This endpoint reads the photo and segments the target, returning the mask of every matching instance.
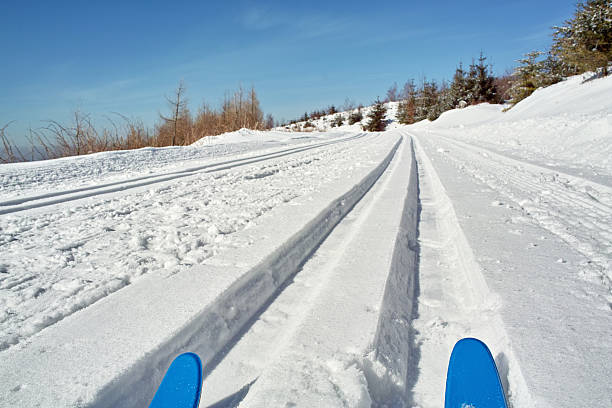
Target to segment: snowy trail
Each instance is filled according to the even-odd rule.
[[[273,157],[266,157],[263,162],[232,163],[184,178],[165,182],[158,186],[153,186],[61,204],[59,208],[41,208],[0,216],[0,243],[3,255],[0,261],[0,291],[0,351],[9,347],[149,274],[169,276],[212,257],[225,249],[250,244],[232,239],[234,233],[252,225],[258,217],[276,207],[315,190],[326,183],[346,176],[351,170],[350,157],[366,143],[362,134],[310,147],[297,148]],[[322,170],[332,167],[337,170],[321,176]],[[370,135],[365,140],[375,140],[380,136]]]
[[[452,154],[446,154],[456,167],[478,179],[497,191],[503,196],[496,205],[503,205],[506,198],[518,204],[525,216],[556,235],[581,252],[585,256],[584,279],[598,279],[612,295],[612,210],[612,189],[606,186],[507,157],[485,149],[437,135],[436,140],[443,145],[439,149],[447,148],[446,153],[452,150]],[[612,305],[612,296],[608,300]]]
[[[127,190],[159,183],[176,180],[181,178],[193,176],[199,173],[212,173],[282,157],[293,154],[334,144],[348,141],[365,136],[364,133],[350,137],[311,145],[304,147],[298,147],[287,149],[280,149],[272,152],[259,155],[250,155],[246,157],[212,163],[171,172],[130,178],[124,180],[52,192],[38,195],[14,198],[0,202],[0,215],[36,208],[44,207],[76,200],[93,197],[105,194],[120,192]]]
[[[612,402],[609,382],[612,347],[612,307],[609,284],[610,241],[606,239],[606,232],[612,230],[606,187],[512,159],[441,136],[434,131],[413,130],[421,148],[421,162],[430,162],[431,166],[425,166],[424,177],[436,173],[446,194],[427,193],[427,178],[423,183],[423,252],[420,281],[422,293],[419,305],[419,318],[416,322],[423,368],[443,365],[433,355],[446,347],[437,343],[450,336],[478,333],[488,341],[507,381],[513,407],[532,406],[536,407],[575,406],[609,407]],[[454,239],[440,247],[437,236],[446,229],[438,227],[435,233],[427,233],[428,208],[443,210],[438,201],[446,195],[454,210],[457,225],[463,232],[468,252],[472,252],[475,265],[467,270],[480,269],[486,285],[500,297],[487,303],[490,307],[473,309],[467,316],[454,308],[455,293],[471,299],[480,299],[479,293],[464,289],[445,291],[433,279],[429,291],[425,273],[440,268],[451,270],[457,265],[457,258],[443,252],[461,240]],[[435,380],[428,381],[423,375],[414,389],[423,406],[435,406]],[[496,313],[503,323],[501,332],[490,320]],[[478,282],[470,281],[469,288],[479,288]],[[458,266],[467,266],[460,256]],[[449,306],[440,306],[440,298]]]
[[[0,386],[1,406],[30,405],[36,402],[48,406],[94,405],[99,406],[146,406],[170,360],[181,350],[190,349],[201,355],[204,361],[211,361],[297,269],[319,243],[378,179],[394,156],[399,144],[398,135],[392,134],[372,134],[343,146],[332,147],[283,160],[270,166],[282,166],[282,171],[254,166],[239,172],[227,171],[221,184],[230,192],[228,206],[223,206],[223,194],[215,204],[221,214],[232,216],[231,209],[244,213],[244,198],[252,196],[258,203],[267,191],[274,196],[290,188],[305,188],[298,196],[276,202],[265,214],[255,214],[259,219],[234,232],[228,231],[218,243],[230,245],[199,265],[180,265],[172,271],[162,265],[161,273],[149,273],[139,281],[60,321],[34,335],[28,340],[0,353],[1,374],[5,380]],[[169,186],[185,192],[202,193],[197,185],[179,186],[175,183]],[[184,230],[203,222],[205,231],[209,225],[202,221],[169,224]],[[182,207],[176,214],[189,217],[189,210]],[[228,181],[227,177],[245,184],[240,187]],[[187,193],[189,205],[199,201]],[[48,378],[45,367],[53,370],[54,378]],[[79,350],[79,359],[74,359],[73,350]],[[132,197],[131,202],[150,202]],[[205,183],[215,182],[209,175]],[[267,177],[252,177],[264,173]],[[175,241],[168,244],[176,249]],[[165,214],[168,208],[159,208]]]
[[[458,222],[453,206],[430,160],[420,145],[416,142],[419,171],[419,201],[421,209],[419,227],[419,293],[417,305],[417,316],[412,323],[415,334],[413,355],[418,356],[418,365],[411,374],[413,378],[412,400],[417,407],[430,408],[443,406],[447,365],[454,344],[463,337],[476,337],[486,342],[492,351],[500,372],[501,379],[512,406],[519,407],[532,405],[520,369],[511,349],[511,344],[499,314],[500,297],[490,290],[482,275],[480,268]]]
[[[368,193],[339,224],[304,265],[292,282],[266,309],[206,379],[204,386],[208,391],[200,406],[229,407],[238,405],[247,407],[282,406],[359,406],[368,407],[372,404],[398,404],[405,400],[408,357],[407,327],[410,320],[416,256],[413,245],[416,231],[416,176],[410,140],[406,139],[387,171]]]
[[[294,146],[305,146],[353,135],[359,132],[342,130],[331,133],[312,132],[307,135],[297,135],[284,132],[266,131],[241,130],[218,136],[209,136],[190,146],[180,146],[157,148],[144,148],[135,150],[103,152],[87,155],[36,162],[7,164],[0,167],[0,195],[4,201],[66,190],[71,190],[107,184],[151,175],[178,172],[188,168],[226,159],[246,158],[276,151]]]
[[[230,344],[218,365],[209,367],[204,383],[205,390],[200,407],[233,407],[245,400],[241,406],[280,406],[287,404],[328,406],[332,405],[367,406],[378,398],[378,403],[404,400],[408,343],[393,339],[401,352],[394,352],[392,357],[398,365],[396,384],[388,380],[376,380],[371,367],[375,364],[367,355],[376,351],[372,349],[377,333],[377,314],[381,307],[387,274],[384,265],[388,262],[402,211],[408,211],[412,225],[404,225],[414,237],[416,217],[416,180],[410,140],[406,138],[401,149],[387,171],[368,193],[338,225],[285,288],[265,309],[235,344]],[[390,283],[404,288],[406,292],[398,291],[405,297],[399,304],[411,303],[410,283],[415,271],[408,265],[399,272],[406,280],[403,286],[395,281]],[[410,306],[406,310],[394,309],[393,314],[408,315],[403,330],[410,319]],[[334,389],[334,381],[338,381],[338,386],[355,392],[346,396]],[[305,394],[297,391],[304,378],[311,378]],[[363,274],[358,271],[354,264],[368,265]],[[331,335],[330,327],[343,335]],[[336,310],[331,319],[325,311]],[[300,369],[287,369],[297,363]],[[279,371],[285,374],[279,379]],[[407,246],[402,249],[409,253]]]

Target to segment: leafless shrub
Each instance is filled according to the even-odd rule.
[[[0,163],[6,163],[32,160],[49,159],[93,153],[104,151],[133,149],[151,146],[157,147],[173,145],[188,145],[205,136],[215,135],[244,128],[260,129],[273,127],[274,121],[270,114],[265,122],[254,87],[247,92],[241,86],[233,93],[227,93],[220,109],[212,109],[208,104],[203,104],[194,119],[187,106],[186,89],[181,80],[172,98],[166,98],[171,111],[169,115],[160,115],[161,122],[150,132],[140,120],[135,120],[114,111],[113,117],[106,116],[106,126],[96,128],[90,115],[76,111],[69,122],[63,123],[56,120],[47,120],[42,128],[30,129],[25,137],[30,146],[28,157],[8,136],[7,129],[12,121],[0,128]]]

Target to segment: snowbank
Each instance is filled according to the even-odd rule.
[[[446,112],[437,120],[424,127],[442,133],[450,137],[461,140],[518,158],[526,159],[530,162],[612,187],[612,76],[584,81],[584,76],[575,76],[557,84],[538,90],[506,112],[502,112],[500,106],[484,104]]]

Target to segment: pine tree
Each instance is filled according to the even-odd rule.
[[[486,63],[485,65],[486,59],[481,51],[480,56],[478,60],[478,64],[473,67],[475,74],[472,91],[473,95],[473,101],[477,103],[488,102],[492,102],[495,98],[496,89],[495,91],[494,77],[489,72],[489,67]]]
[[[342,126],[344,122],[344,118],[342,114],[337,114],[339,115],[335,116],[331,123],[332,128],[333,127],[337,127]]]
[[[438,88],[437,84],[434,80],[430,81],[425,80],[424,78],[422,87],[417,93],[415,112],[415,121],[420,121],[435,116],[435,114],[438,95]]]
[[[530,95],[540,86],[542,73],[542,64],[538,59],[543,53],[540,51],[533,51],[526,53],[524,58],[517,60],[521,65],[515,69],[514,74],[515,79],[510,90],[510,94],[512,98],[511,102],[513,105],[524,99]]]
[[[433,111],[429,113],[430,120],[435,120],[444,112],[455,108],[455,103],[451,88],[451,87],[447,85],[446,81],[443,81],[437,94],[437,102],[435,107]]]
[[[469,104],[474,104],[477,99],[477,79],[478,73],[474,59],[472,62],[469,67],[466,77],[465,83],[466,95],[466,102]]]
[[[362,121],[363,117],[363,115],[361,111],[361,109],[360,107],[357,111],[349,115],[348,121],[349,125],[352,125],[361,121]]]
[[[369,114],[368,113],[369,122],[364,126],[364,130],[373,132],[376,131],[385,131],[387,123],[386,122],[385,117],[387,109],[381,101],[377,99],[373,108]]]
[[[431,81],[427,90],[427,98],[428,102],[427,113],[427,119],[431,121],[435,120],[446,110],[450,109],[447,96],[448,89],[444,81],[439,88],[435,81]]]
[[[552,51],[561,61],[574,68],[578,73],[602,68],[604,76],[608,73],[608,65],[612,60],[612,0],[589,0],[585,3],[578,3],[573,18],[564,22],[564,26],[554,27]]]
[[[464,71],[462,63],[460,63],[456,70],[451,84],[449,93],[452,101],[452,108],[459,107],[460,102],[469,103],[468,99],[467,78],[466,72]]]
[[[405,124],[410,124],[415,123],[416,94],[416,89],[414,85],[414,81],[410,80],[405,84],[401,94],[402,99],[398,106],[397,118],[400,123]]]

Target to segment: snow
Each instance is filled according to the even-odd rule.
[[[454,342],[465,336],[479,337],[491,348],[511,407],[612,406],[612,223],[612,97],[612,78],[574,77],[535,93],[512,108],[484,104],[446,112],[437,120],[402,126],[395,121],[396,103],[388,104],[389,131],[364,134],[359,124],[329,128],[335,114],[313,122],[316,132],[242,130],[202,140],[191,146],[101,153],[73,158],[0,166],[0,406],[146,406],[174,356],[183,351],[196,351],[205,363],[202,407],[325,406],[376,406],[437,407],[442,406],[446,368]]]
[[[612,94],[612,77],[585,81],[584,76],[576,76],[553,86],[536,90],[533,95],[522,101],[505,113],[500,106],[483,104],[460,110],[454,110],[445,113],[429,128],[449,137],[471,143],[513,157],[545,167],[612,187],[612,142],[612,114],[610,98]]]

